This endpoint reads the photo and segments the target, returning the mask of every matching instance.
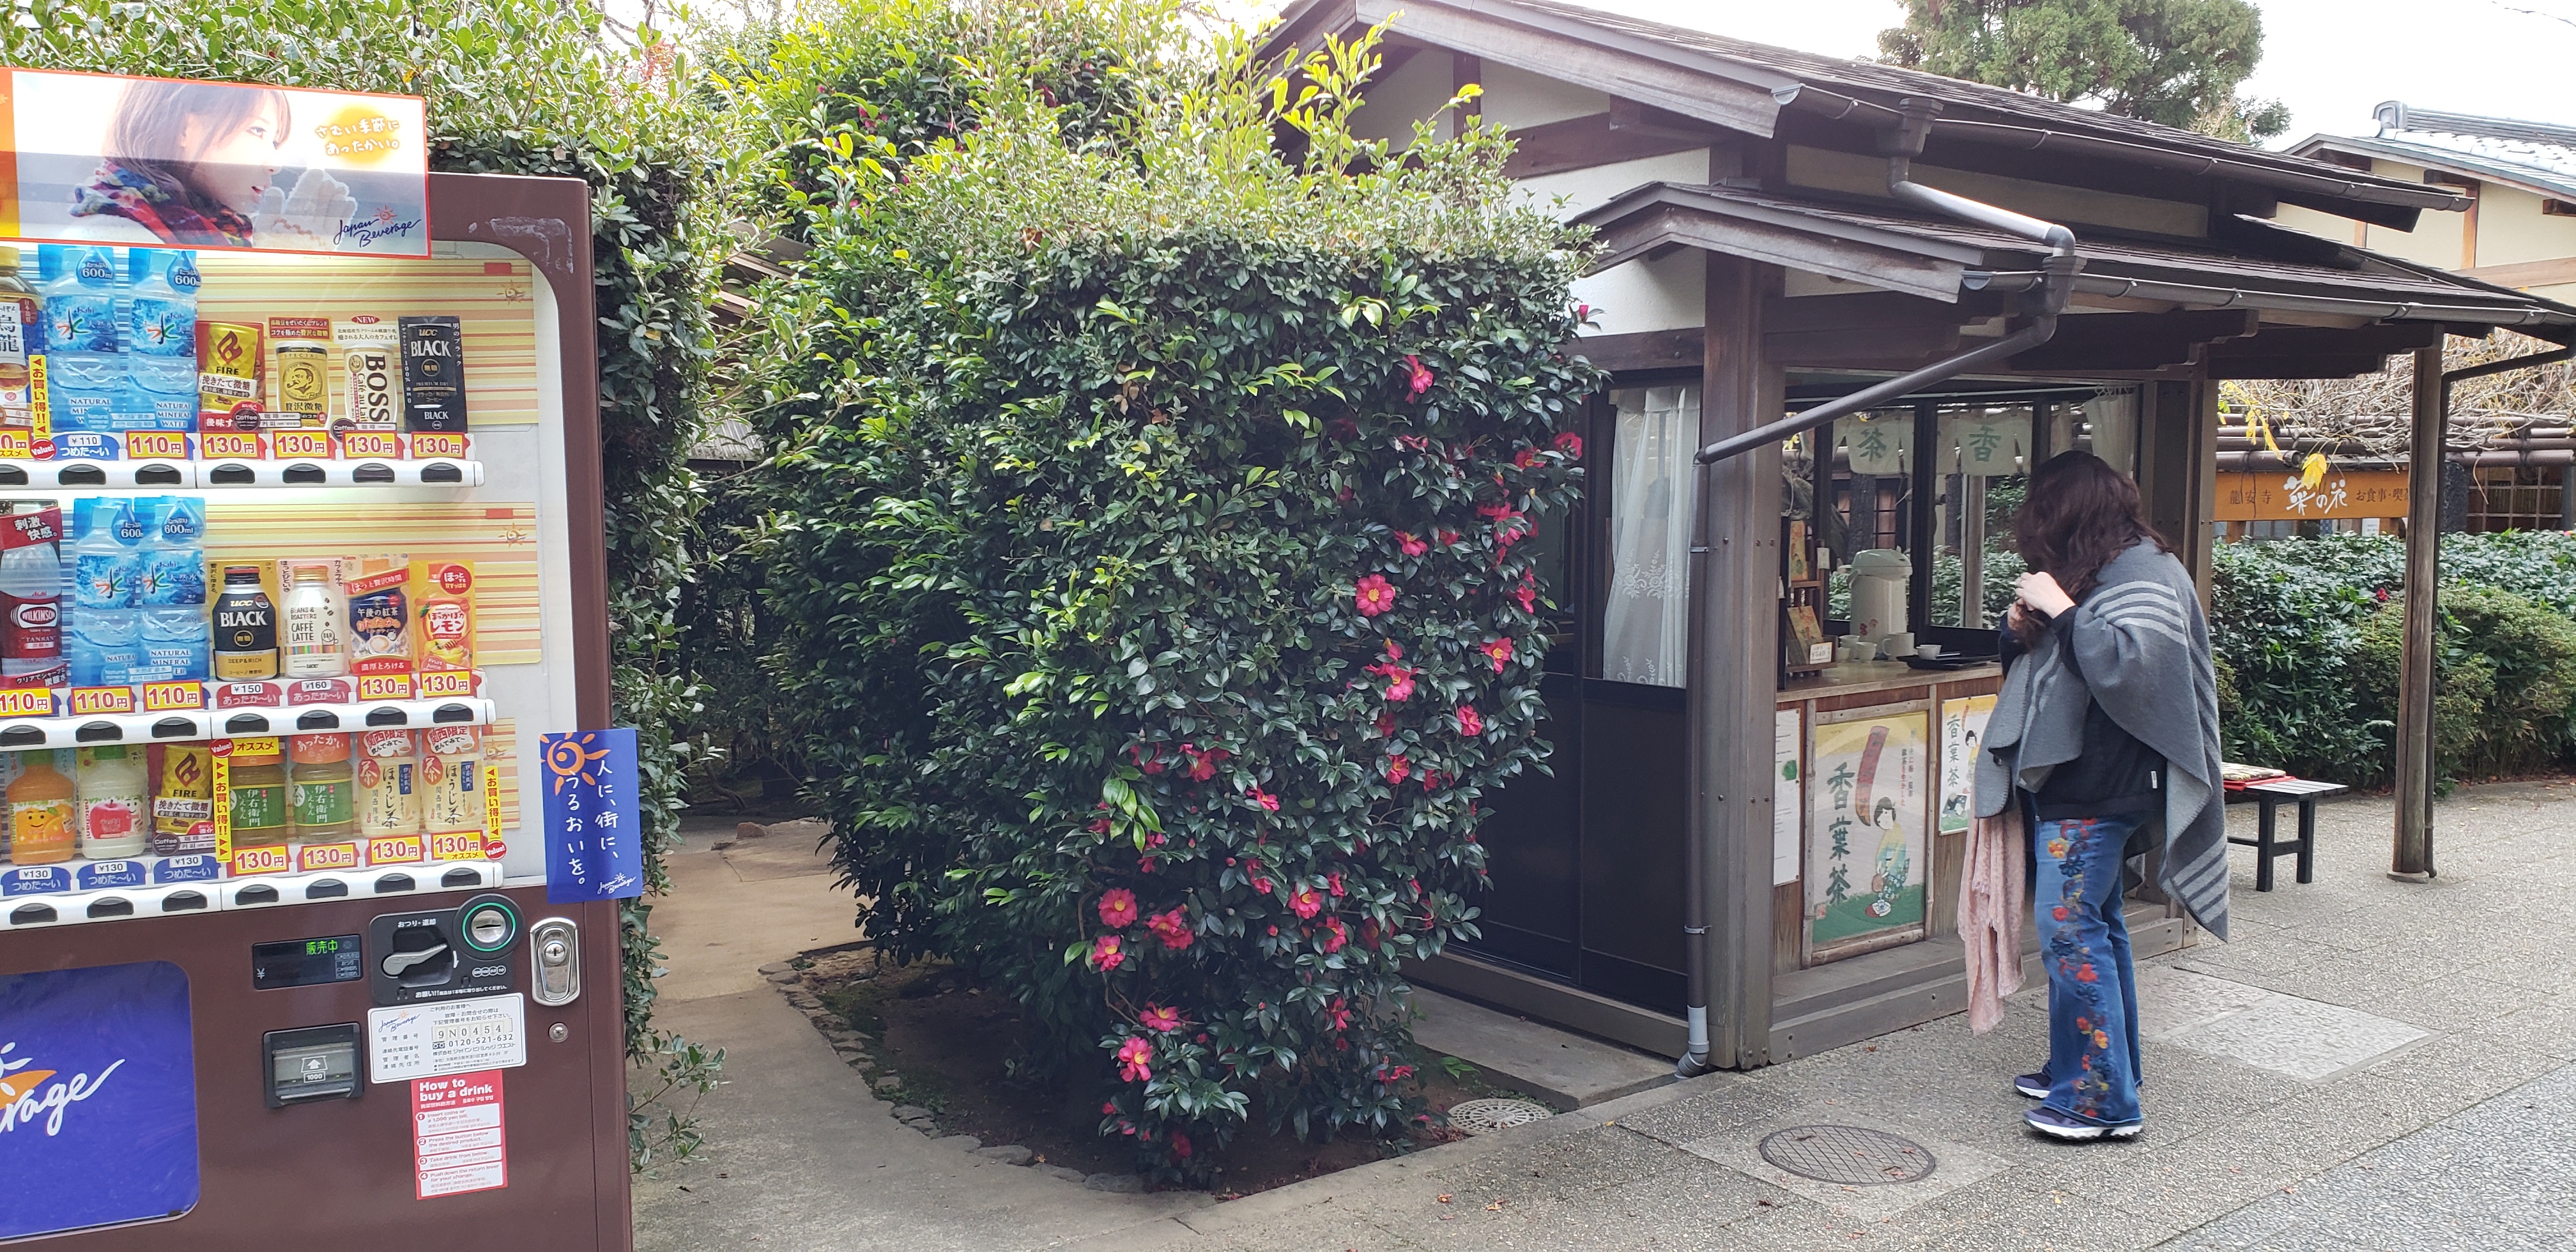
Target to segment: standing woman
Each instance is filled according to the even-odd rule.
[[[2036,876],[2032,896],[2050,988],[2050,1055],[2044,1069],[2015,1079],[2018,1091],[2044,1102],[2024,1115],[2033,1130],[2064,1141],[2132,1137],[2142,1130],[2135,977],[2122,907],[2123,861],[2161,849],[2159,883],[2205,930],[2226,938],[2228,884],[2216,695],[2208,631],[2191,577],[2147,521],[2135,481],[2088,452],[2053,457],[2032,475],[2014,537],[2027,566],[2006,626],[2006,674],[1977,770],[1978,813],[1993,818],[2014,809],[2027,818]]]

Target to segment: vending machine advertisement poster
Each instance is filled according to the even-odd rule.
[[[176,1216],[196,1206],[199,1195],[197,1100],[188,980],[177,964],[152,961],[0,976],[0,1178],[7,1179],[8,1198],[0,1204],[0,1240]]]
[[[631,727],[611,730],[545,734],[541,738],[544,778],[542,813],[548,858],[548,902],[566,904],[640,896],[643,884],[641,835],[635,803],[636,732]]]
[[[9,151],[0,157],[0,237],[56,242],[412,257],[429,255],[425,106],[421,98],[0,68],[0,134]]]

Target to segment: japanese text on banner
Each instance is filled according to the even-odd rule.
[[[638,896],[643,888],[642,832],[636,808],[636,731],[625,729],[542,734],[543,783],[542,816],[548,861],[548,902],[562,904]]]

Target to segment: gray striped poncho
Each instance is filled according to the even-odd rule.
[[[2227,935],[2229,882],[2217,702],[2208,630],[2190,577],[2178,560],[2143,541],[2104,565],[2068,632],[2051,632],[2007,674],[1982,745],[1976,784],[1979,816],[1997,816],[2013,801],[2015,785],[2036,794],[2052,768],[2079,757],[2089,700],[2167,762],[2160,884],[2202,927],[2223,940]],[[2060,652],[2071,645],[2081,673],[2070,670]]]

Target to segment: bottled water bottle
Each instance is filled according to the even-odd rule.
[[[118,344],[117,265],[111,248],[47,244],[38,249],[44,299],[44,345],[47,356],[49,400],[55,425],[78,429],[106,429],[108,412],[127,372]]]
[[[136,248],[129,251],[130,299],[124,350],[129,384],[114,404],[112,425],[120,429],[150,428],[189,429],[198,404],[198,374],[196,354],[197,293],[200,283],[194,251]]]
[[[112,497],[85,498],[76,503],[72,624],[67,647],[71,686],[109,686],[130,683],[142,661],[139,603],[143,558],[138,548],[146,527],[129,500]]]

